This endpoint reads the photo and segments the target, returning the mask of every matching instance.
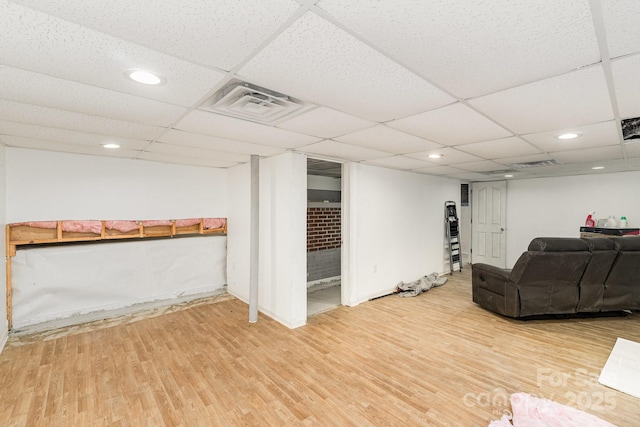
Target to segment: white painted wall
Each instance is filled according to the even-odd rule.
[[[353,305],[393,291],[400,281],[409,282],[434,272],[443,273],[445,256],[444,245],[444,202],[453,199],[459,206],[460,190],[460,181],[358,164],[349,163],[345,175],[349,201],[345,204],[350,244],[342,250],[347,251],[352,263],[347,272],[350,289],[346,304]]]
[[[302,154],[286,153],[281,155],[260,160],[260,192],[259,247],[260,252],[259,275],[259,310],[292,329],[306,323],[306,158]],[[228,267],[228,291],[244,301],[249,300],[250,196],[250,169],[248,164],[229,169],[228,180],[229,184]]]
[[[2,260],[4,260],[6,256],[5,234],[6,218],[6,166],[5,155],[6,149],[4,145],[0,144],[0,201],[4,204],[0,210],[0,243],[0,255]],[[8,337],[8,332],[7,313],[5,301],[6,301],[6,286],[0,286],[0,352],[5,344]],[[3,283],[6,273],[6,267],[5,262],[0,262],[0,271]]]
[[[7,222],[72,219],[163,219],[201,217],[226,217],[226,170],[220,169],[178,165],[136,160],[131,160],[10,148],[6,148],[7,174]]]
[[[125,242],[53,247],[42,249],[19,249],[14,261],[14,326],[19,326],[90,311],[123,307],[137,303],[220,289],[226,282],[226,237],[207,236],[137,242]],[[7,222],[73,219],[169,219],[196,217],[227,217],[227,187],[226,170],[41,151],[6,148],[7,173],[6,208]]]
[[[628,227],[640,227],[640,200],[638,186],[640,182],[640,172],[626,172],[622,173],[600,174],[564,177],[529,179],[507,181],[507,266],[512,267],[534,237],[579,237],[579,227],[583,226],[588,212],[596,210],[596,218],[606,218],[610,215],[615,215],[618,220],[622,215],[628,218]]]

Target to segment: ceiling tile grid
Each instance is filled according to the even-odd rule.
[[[636,76],[640,63],[639,1],[564,0],[469,2],[465,0],[304,0],[195,0],[186,4],[169,0],[89,2],[82,0],[4,0],[0,6],[0,143],[15,147],[223,168],[247,162],[251,153],[267,158],[290,150],[342,161],[356,161],[383,167],[469,180],[493,180],[511,164],[555,160],[557,165],[532,167],[514,173],[514,178],[611,172],[638,169],[639,145],[621,142],[620,119],[640,117],[640,81]],[[315,105],[286,120],[267,125],[203,110],[205,102],[235,79]],[[140,68],[159,73],[163,84],[153,86],[136,83],[124,76],[127,70]],[[263,109],[265,100],[255,96],[244,108]],[[577,139],[560,141],[557,136],[568,131],[580,135]],[[119,150],[104,150],[102,144],[116,141],[122,146]],[[591,169],[601,163],[603,170]]]
[[[379,150],[395,154],[403,154],[419,152],[431,149],[436,149],[442,147],[442,145],[402,132],[390,128],[384,125],[379,125],[374,127],[348,134],[334,139],[337,141]]]
[[[367,120],[386,121],[445,105],[453,101],[451,97],[408,70],[332,24],[311,12],[307,12],[239,70],[239,75],[254,82],[258,82],[280,92],[306,100],[322,106],[332,106],[338,110]]]
[[[0,27],[4,29],[2,45],[2,63],[20,69],[126,93],[187,107],[196,102],[225,76],[222,72],[210,69],[149,49],[128,41],[110,36],[90,29],[31,9],[9,4],[0,15]],[[166,80],[166,84],[153,88],[135,83],[122,77],[125,71],[134,68],[141,68],[160,73]],[[99,2],[82,2],[86,4],[102,4]]]
[[[411,1],[383,0],[374,2],[366,0],[320,0],[317,5],[342,23],[405,63],[446,90],[463,99],[482,95],[572,70],[599,61],[599,54],[588,2],[581,0],[541,0],[533,2],[525,0],[494,0],[489,3],[464,0],[433,0]]]
[[[253,1],[249,0],[190,0],[188,4],[171,0],[111,0],[106,2],[79,0],[18,0],[13,3],[19,3],[32,8],[122,39],[132,41],[168,54],[207,66],[230,70],[257,48],[292,15],[299,5],[292,0]]]

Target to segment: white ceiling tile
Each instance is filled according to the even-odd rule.
[[[530,144],[517,137],[511,137],[507,138],[464,145],[457,147],[457,149],[486,159],[497,159],[509,157],[533,154],[539,154],[541,151]]]
[[[345,112],[368,120],[386,121],[439,107],[453,101],[451,97],[401,66],[327,21],[308,12],[240,69],[239,74],[273,90]]]
[[[145,152],[172,155],[180,157],[196,158],[200,158],[204,160],[211,160],[236,164],[241,163],[245,163],[250,161],[250,155],[225,152],[170,144],[158,142],[154,142],[145,149]]]
[[[348,134],[334,139],[341,142],[352,144],[396,154],[402,154],[418,152],[434,149],[442,147],[441,145],[388,127],[384,125],[379,125],[374,127]]]
[[[510,136],[511,133],[465,105],[456,103],[439,109],[392,121],[388,123],[390,127],[414,134],[427,139],[447,145],[454,145],[465,144]]]
[[[186,112],[185,108],[148,99],[61,79],[8,67],[0,66],[0,81],[11,82],[11,85],[0,85],[0,98],[7,100],[33,104],[46,107],[54,108],[86,114],[136,122],[150,125],[163,126],[168,126],[179,118]]]
[[[542,150],[549,152],[564,151],[605,146],[619,144],[619,136],[617,130],[617,125],[614,120],[590,125],[567,128],[552,131],[533,134],[522,135],[522,138],[530,142]],[[556,137],[568,132],[577,133],[580,137],[570,140],[561,140]]]
[[[310,136],[297,133],[282,129],[208,112],[198,110],[194,110],[188,114],[180,121],[175,126],[175,128],[187,131],[230,139],[249,142],[283,148],[294,148],[320,141],[320,138]]]
[[[563,163],[574,163],[610,160],[620,159],[623,158],[622,150],[620,145],[613,146],[593,148],[578,150],[555,152],[552,155],[555,159]]]
[[[78,0],[17,0],[16,2],[54,15],[90,28],[128,40],[134,40],[139,44],[197,63],[229,70],[250,54],[287,20],[300,5],[290,0],[251,1],[243,0],[192,0],[187,4],[170,0],[112,0],[105,2]]]
[[[147,140],[141,140],[90,133],[67,130],[5,121],[0,121],[0,135],[8,135],[71,144],[97,147],[103,151],[102,145],[108,143],[116,143],[120,145],[122,149],[129,150],[142,150],[151,142]]]
[[[277,127],[308,135],[324,138],[332,138],[374,126],[376,123],[358,118],[338,111],[323,107],[320,107],[297,116],[289,120],[279,124]]]
[[[211,158],[195,157],[181,156],[172,154],[168,154],[153,152],[142,152],[137,157],[138,159],[158,162],[207,167],[222,168],[226,168],[238,165],[238,163],[216,160]]]
[[[628,159],[628,166],[634,170],[640,170],[640,157],[634,157]]]
[[[444,148],[436,149],[418,153],[409,154],[408,157],[424,160],[437,165],[450,165],[460,163],[471,162],[485,160],[477,156],[462,152],[454,148],[446,147]],[[431,154],[441,154],[443,157],[436,159],[432,159],[428,157]]]
[[[0,26],[3,30],[1,53],[3,64],[26,70],[122,92],[183,106],[191,106],[226,76],[222,73],[194,64],[91,29],[20,6],[10,4],[0,8]],[[136,83],[125,77],[124,72],[132,68],[141,68],[158,73],[166,79],[166,84],[153,86]],[[83,6],[94,3],[104,10],[106,4],[91,2],[82,2]],[[137,19],[138,23],[146,21]]]
[[[165,132],[166,128],[118,120],[51,108],[4,100],[0,99],[0,117],[8,121],[29,124],[40,125],[53,128],[72,130],[80,132],[94,133],[134,139],[151,140],[156,139]]]
[[[501,171],[509,168],[503,164],[487,160],[482,161],[466,163],[461,163],[454,165],[458,168],[469,171],[477,172]]]
[[[342,160],[358,161],[369,160],[388,156],[388,153],[380,151],[343,143],[331,140],[326,140],[300,148],[297,151],[325,156]]]
[[[617,0],[615,1],[600,1],[602,9],[610,57],[614,58],[634,52],[640,51],[640,33],[638,30],[638,22],[640,22],[640,2],[633,0]]]
[[[624,144],[624,148],[626,153],[628,157],[640,157],[640,142],[635,142],[637,143],[628,143]]]
[[[612,72],[620,114],[622,118],[632,118],[640,116],[640,83],[638,77],[640,66],[640,55],[630,57],[621,59],[612,62]]]
[[[457,168],[449,166],[434,166],[430,167],[415,169],[411,171],[415,172],[422,173],[433,175],[445,175],[458,174],[467,172],[467,171]]]
[[[500,92],[470,101],[472,105],[512,131],[520,134],[540,132],[611,120],[613,116],[610,99],[602,67],[598,65],[559,76]]]
[[[432,81],[461,98],[474,97],[568,71],[600,60],[589,3],[581,0],[541,0],[533,2],[525,0],[493,0],[490,4],[465,0],[433,0],[411,1],[383,0],[373,2],[369,0],[321,0],[317,6],[327,11],[339,21]]]
[[[106,149],[102,147],[93,145],[86,145],[67,143],[56,141],[51,141],[44,139],[7,135],[0,135],[0,141],[7,146],[12,147],[41,150],[93,155],[110,157],[129,158],[135,158],[141,151],[124,148],[116,149]]]
[[[403,156],[392,156],[384,158],[371,160],[364,162],[368,164],[404,170],[417,169],[426,167],[433,166],[427,162],[420,160]]]
[[[264,156],[268,157],[282,153],[286,151],[286,149],[274,147],[227,139],[206,135],[192,133],[173,129],[169,131],[157,141],[175,145],[219,151],[239,154]]]

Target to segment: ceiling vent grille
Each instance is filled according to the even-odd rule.
[[[558,165],[559,163],[555,160],[551,159],[551,160],[536,161],[510,164],[508,166],[514,169],[521,169],[537,167],[549,166]]]
[[[233,80],[217,92],[200,107],[201,109],[241,119],[269,125],[273,125],[295,116],[316,106],[306,103],[292,97],[241,81]]]

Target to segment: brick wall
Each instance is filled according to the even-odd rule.
[[[339,248],[341,247],[341,209],[338,207],[311,207],[307,209],[307,252],[311,252]]]

